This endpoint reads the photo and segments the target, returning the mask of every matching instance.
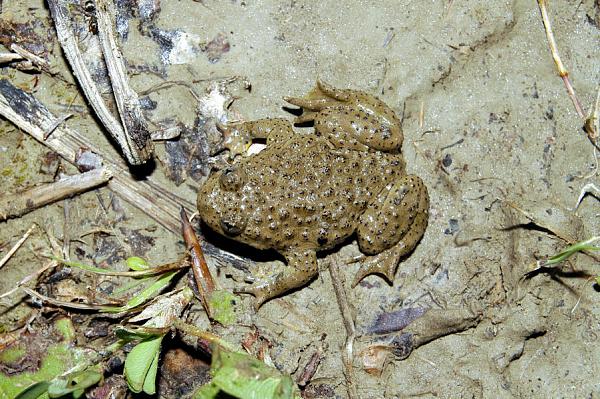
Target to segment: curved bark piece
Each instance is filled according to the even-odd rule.
[[[100,6],[93,15],[86,15],[91,19],[96,18],[99,36],[95,36],[93,32],[88,32],[85,40],[75,30],[75,19],[70,10],[82,7],[77,2],[66,0],[49,0],[48,2],[60,44],[78,82],[96,114],[106,129],[120,147],[128,162],[133,165],[143,164],[152,157],[153,146],[146,121],[141,111],[137,94],[130,88],[123,57],[116,43],[111,16],[112,4],[105,0],[97,1]],[[97,78],[99,72],[107,73],[113,92],[104,97]],[[80,44],[87,40],[87,47],[83,53]],[[103,52],[96,51],[98,44]],[[83,14],[91,11],[82,10]]]

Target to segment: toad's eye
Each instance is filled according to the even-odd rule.
[[[219,181],[221,188],[227,191],[236,191],[240,189],[244,183],[244,178],[243,173],[238,169],[233,167],[229,167],[224,169],[220,177]]]
[[[222,220],[221,219],[220,226],[225,234],[226,235],[233,237],[237,236],[241,234],[243,230],[243,226],[239,225],[242,223],[237,223],[233,220]]]

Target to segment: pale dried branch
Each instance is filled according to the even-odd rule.
[[[12,43],[10,49],[19,55],[23,58],[29,61],[34,65],[42,69],[49,71],[51,70],[50,65],[46,60],[41,57],[30,52],[24,48],[14,43]]]
[[[20,55],[16,53],[7,52],[2,52],[4,53],[0,53],[0,64],[10,63],[16,61],[22,61],[24,58]]]
[[[66,177],[58,181],[32,188],[22,192],[0,196],[0,221],[21,216],[41,207],[59,200],[71,197],[82,192],[106,183],[113,175],[105,167],[80,174]]]
[[[96,14],[100,44],[101,46],[113,90],[113,94],[118,108],[122,124],[130,147],[135,146],[139,152],[140,163],[152,157],[153,145],[145,117],[142,113],[137,93],[130,87],[125,62],[116,40],[116,34],[112,17],[117,13],[111,0],[96,0]]]

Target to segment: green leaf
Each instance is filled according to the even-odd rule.
[[[48,381],[41,381],[30,386],[16,396],[15,399],[36,399],[45,393],[46,393],[50,384]]]
[[[177,271],[172,271],[160,275],[156,281],[136,295],[129,300],[125,306],[124,305],[125,310],[134,308],[142,304],[151,298],[157,293],[163,289],[168,286],[171,280],[177,273]]]
[[[54,324],[54,327],[60,332],[66,342],[73,342],[76,338],[76,332],[72,322],[70,319],[65,317],[57,320]]]
[[[89,363],[95,355],[92,351],[73,345],[74,329],[69,319],[62,318],[52,323],[44,333],[38,332],[22,332],[32,336],[27,339],[20,339],[13,345],[0,351],[1,363],[20,364],[24,361],[35,360],[38,365],[36,369],[10,374],[0,373],[0,399],[12,399],[17,398],[21,399],[48,398],[48,388],[53,381],[69,370],[74,370],[80,365]],[[29,339],[33,339],[40,350],[32,352],[27,343]]]
[[[126,259],[126,264],[129,269],[136,271],[145,270],[150,268],[150,267],[144,259],[136,256],[133,256]]]
[[[157,369],[159,353],[163,336],[159,336],[145,340],[136,345],[127,356],[124,367],[124,373],[129,387],[133,392],[138,393],[143,391],[152,395],[155,391],[155,381]]]
[[[142,327],[138,327],[134,328],[130,327],[120,326],[116,328],[115,333],[118,338],[126,342],[129,342],[139,340],[148,340],[165,335],[162,333],[157,333],[154,331],[149,331]]]
[[[212,399],[217,397],[219,390],[240,399],[292,399],[300,397],[298,389],[289,375],[285,375],[248,354],[224,351],[215,346],[212,357],[211,371],[213,375],[212,382],[199,389],[194,395],[194,399]]]
[[[58,378],[52,381],[52,382],[48,388],[48,394],[50,398],[58,398],[71,393],[73,398],[77,398],[84,394],[85,390],[86,389],[98,383],[103,377],[100,367],[98,366],[94,368],[84,370],[80,372],[69,375],[67,378]]]
[[[209,306],[212,318],[225,327],[234,323],[236,319],[235,316],[234,307],[236,296],[226,290],[216,290],[211,295],[209,299]]]
[[[152,395],[156,393],[156,388],[155,384],[157,375],[159,358],[159,351],[157,351],[148,371],[147,375],[144,381],[143,387],[143,391],[147,394]]]

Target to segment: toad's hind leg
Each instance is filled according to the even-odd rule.
[[[353,284],[355,285],[369,274],[379,274],[384,276],[389,282],[393,282],[395,271],[400,259],[414,249],[424,234],[427,225],[428,217],[429,200],[427,190],[421,179],[416,176],[409,175],[400,179],[393,185],[383,190],[360,218],[360,225],[357,230],[358,241],[361,251],[368,255],[374,255],[366,260],[358,271]]]
[[[250,294],[256,296],[255,307],[257,309],[266,301],[272,298],[280,295],[292,289],[300,287],[307,283],[318,273],[316,253],[314,250],[305,250],[307,251],[289,252],[284,254],[287,261],[287,265],[283,271],[271,276],[265,281],[255,283],[248,287],[237,291]]]
[[[316,133],[328,138],[335,147],[343,147],[365,151],[371,149],[388,152],[397,153],[401,150],[403,135],[400,121],[393,110],[383,102],[371,94],[356,90],[344,89],[337,89],[318,80],[316,88],[303,98],[285,97],[286,101],[302,108],[303,113],[295,119],[294,123],[300,123],[314,121]]]
[[[303,109],[303,113],[294,120],[294,123],[300,123],[309,122],[315,120],[320,111],[330,108],[338,106],[345,103],[350,100],[354,91],[345,89],[337,89],[319,80],[318,79],[316,86],[307,96],[302,98],[298,97],[284,97],[284,100]]]
[[[294,97],[284,97],[285,101],[309,111],[317,111],[346,102],[352,98],[352,94],[356,91],[345,89],[337,89],[330,85],[318,80],[315,88],[304,98]]]

